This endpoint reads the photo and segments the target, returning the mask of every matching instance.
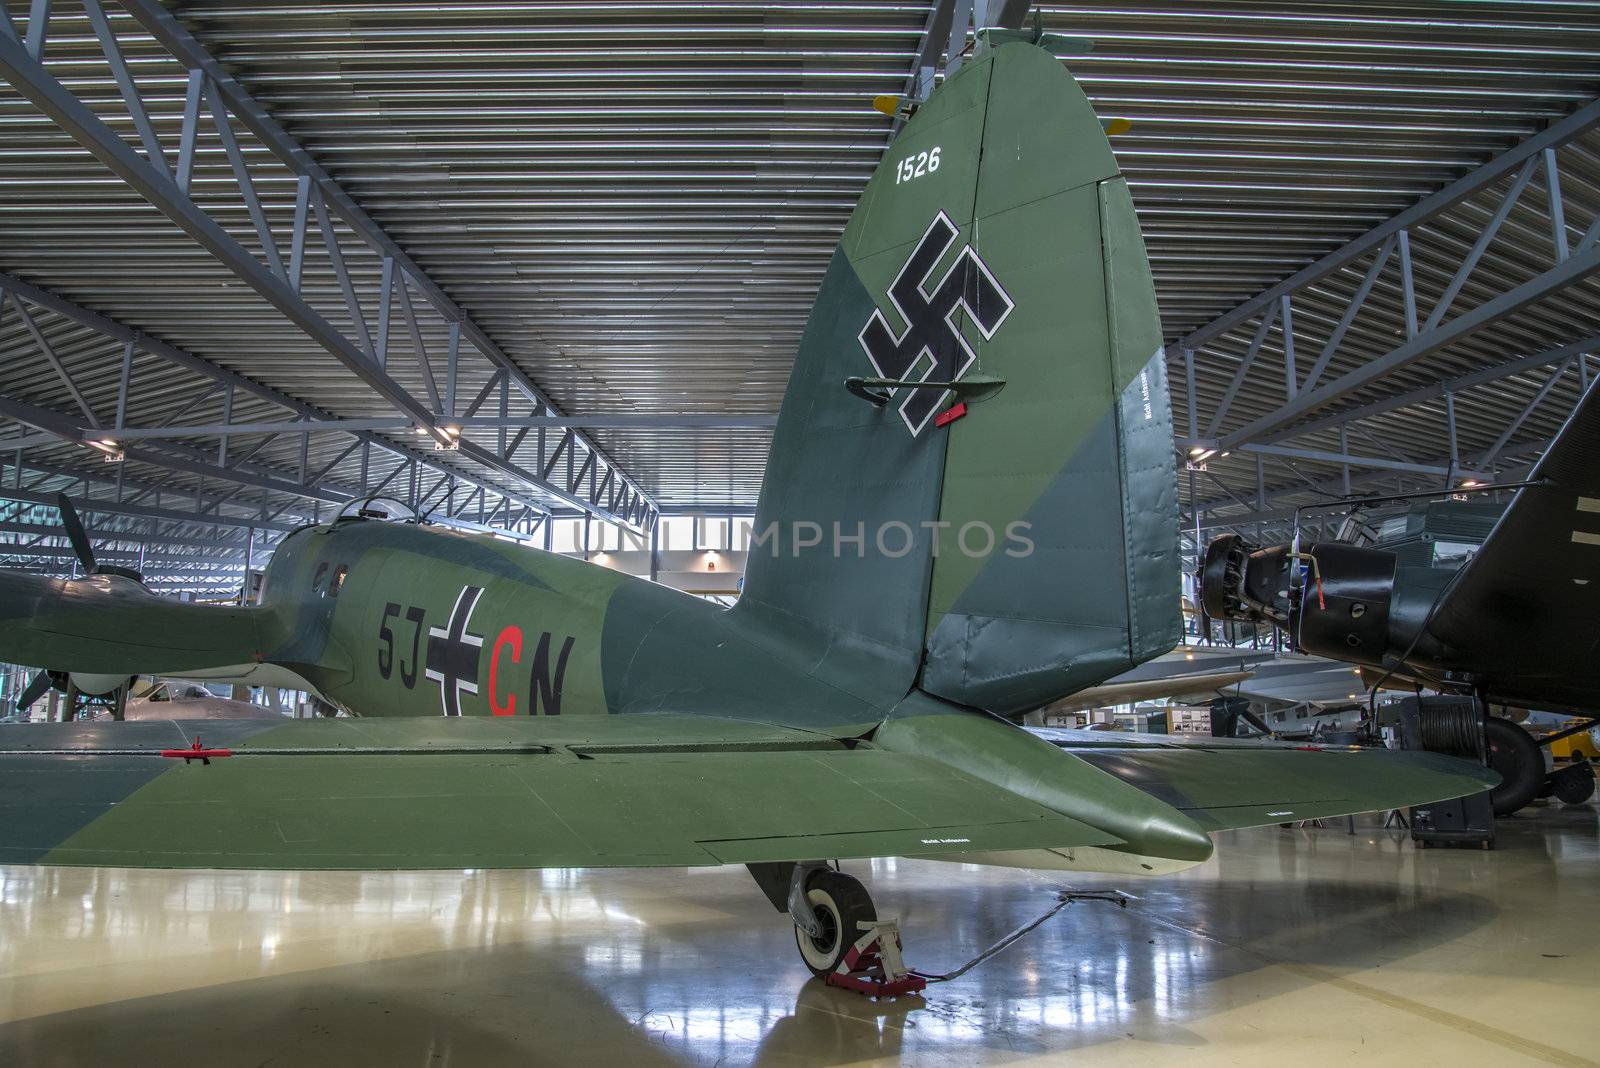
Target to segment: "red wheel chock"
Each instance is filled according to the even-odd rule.
[[[826,976],[825,984],[872,997],[896,997],[921,991],[928,985],[925,979],[908,971],[903,963],[902,950],[896,919],[890,918],[872,921],[858,921],[862,934],[847,952],[835,971]]]

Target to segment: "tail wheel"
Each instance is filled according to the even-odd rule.
[[[824,868],[814,873],[806,884],[806,897],[822,931],[813,937],[796,926],[795,933],[798,949],[807,967],[819,978],[834,972],[859,935],[858,921],[876,921],[875,907],[865,887],[852,876]]]
[[[1554,777],[1552,794],[1564,804],[1575,805],[1586,803],[1594,795],[1596,788],[1596,780],[1593,771],[1582,765],[1575,765]]]
[[[1507,720],[1491,716],[1484,722],[1489,767],[1501,775],[1502,783],[1491,790],[1490,798],[1495,816],[1507,816],[1523,808],[1538,795],[1545,778],[1543,756],[1537,744],[1525,729]]]

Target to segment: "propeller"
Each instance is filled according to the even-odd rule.
[[[143,584],[143,576],[135,570],[108,565],[100,565],[93,552],[87,531],[74,506],[66,494],[60,492],[55,499],[64,532],[81,567],[84,575],[115,575]],[[65,675],[41,669],[27,684],[17,698],[15,707],[19,710],[29,707],[54,686],[65,686]]]
[[[136,570],[109,565],[100,565],[93,552],[87,532],[75,508],[66,494],[60,492],[57,496],[57,506],[65,533],[85,575],[114,575],[130,579],[143,584],[143,576]]]
[[[15,707],[19,710],[29,707],[49,690],[54,683],[49,671],[39,671],[30,681],[17,698]]]
[[[57,504],[62,525],[85,574],[96,574],[99,570],[87,533],[75,508],[65,493],[58,493]]]

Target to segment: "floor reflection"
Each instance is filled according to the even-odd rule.
[[[979,970],[917,998],[879,1004],[808,981],[785,925],[741,870],[364,873],[213,873],[0,867],[0,1063],[43,1066],[135,1063],[412,1065],[1015,1062],[1073,1051],[1079,1059],[1123,1060],[1177,1053],[1233,1063],[1279,1063],[1292,1046],[1299,1056],[1348,1054],[1368,1042],[1402,1060],[1424,1045],[1435,1054],[1589,1063],[1569,1021],[1593,1001],[1600,950],[1592,919],[1600,897],[1600,845],[1594,808],[1550,809],[1504,825],[1496,852],[1420,851],[1374,825],[1306,831],[1261,830],[1223,835],[1215,859],[1176,878],[1146,882],[1077,876],[1073,885],[1126,888],[1139,898],[1128,910],[1080,902]],[[1064,875],[890,860],[852,867],[870,883],[882,913],[900,916],[911,963],[942,972],[1048,908]]]

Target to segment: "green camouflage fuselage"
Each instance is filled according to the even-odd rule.
[[[261,608],[263,634],[274,638],[260,659],[295,671],[327,699],[363,716],[420,715],[583,715],[636,712],[682,712],[828,729],[880,721],[893,705],[864,671],[858,678],[811,675],[804,642],[767,631],[756,618],[610,569],[482,534],[462,534],[405,523],[348,520],[296,532],[280,547],[267,574]]]

